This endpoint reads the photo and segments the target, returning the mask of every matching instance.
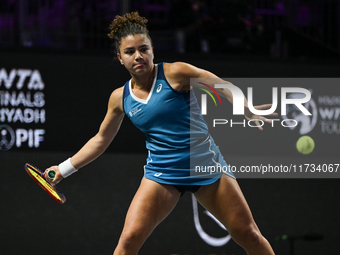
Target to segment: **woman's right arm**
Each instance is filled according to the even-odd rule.
[[[117,89],[111,94],[108,105],[108,109],[105,117],[103,121],[97,134],[86,143],[68,162],[76,169],[78,169],[86,165],[94,160],[98,157],[105,151],[112,141],[117,133],[123,120],[124,114],[122,102],[123,92],[123,87]],[[59,166],[53,166],[48,168],[46,172],[52,169],[56,171],[56,175],[52,182],[53,183],[57,183],[65,177],[61,174],[59,170]]]

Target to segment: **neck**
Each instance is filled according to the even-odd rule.
[[[139,75],[131,74],[132,78],[132,84],[134,88],[141,89],[149,89],[152,85],[154,79],[155,73],[155,65],[153,65],[148,72],[142,75]]]

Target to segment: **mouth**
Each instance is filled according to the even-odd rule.
[[[140,68],[144,66],[146,64],[144,63],[140,63],[135,65],[134,64],[134,68]]]

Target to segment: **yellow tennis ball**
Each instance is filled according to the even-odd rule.
[[[314,140],[309,136],[303,136],[299,138],[296,144],[296,147],[299,152],[306,155],[307,154],[311,153],[314,150],[315,144]]]

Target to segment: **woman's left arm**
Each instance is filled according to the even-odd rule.
[[[168,63],[164,64],[164,71],[168,81],[175,90],[181,91],[185,91],[190,90],[190,86],[204,88],[206,87],[202,84],[198,83],[194,83],[190,84],[190,78],[211,78],[211,81],[206,82],[209,86],[214,86],[214,84],[226,84],[234,86],[233,84],[227,81],[220,78],[216,75],[208,71],[183,62],[176,62],[174,63]],[[244,109],[245,117],[249,120],[261,120],[268,123],[272,123],[272,121],[263,116],[254,114],[249,110],[248,103],[246,98],[243,94],[244,98]],[[233,104],[233,95],[231,91],[227,88],[215,88],[218,94],[228,99],[229,102]],[[262,110],[270,108],[272,104],[262,104],[264,105],[254,106],[254,108],[258,110]],[[256,124],[260,130],[264,130],[263,129],[259,122],[255,121]],[[273,113],[268,116],[277,116],[277,113]]]

